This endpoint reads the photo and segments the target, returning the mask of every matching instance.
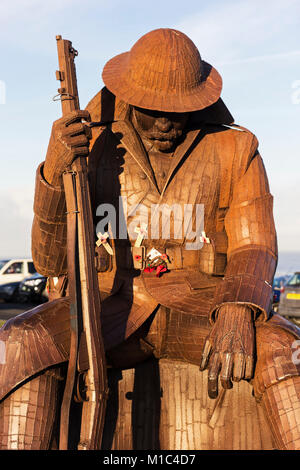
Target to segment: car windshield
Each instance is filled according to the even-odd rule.
[[[0,260],[0,269],[2,269],[2,267],[10,260]]]
[[[275,278],[273,283],[273,287],[280,287],[282,284],[282,280],[279,278]]]
[[[300,273],[295,273],[289,281],[287,285],[290,286],[300,286]]]
[[[291,275],[284,275],[286,276],[282,276],[275,278],[274,277],[273,286],[273,287],[277,287],[279,288],[284,286],[291,277]]]

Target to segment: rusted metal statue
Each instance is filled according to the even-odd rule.
[[[127,449],[300,449],[300,368],[292,359],[292,344],[300,335],[300,330],[271,311],[272,282],[277,262],[277,244],[272,212],[272,198],[256,137],[248,130],[236,124],[220,97],[222,81],[218,71],[202,60],[193,42],[181,32],[170,29],[159,29],[146,34],[129,51],[112,59],[104,66],[103,79],[106,87],[93,98],[85,111],[75,109],[54,123],[45,161],[37,170],[32,237],[32,253],[37,271],[49,276],[52,300],[6,323],[0,331],[0,339],[6,345],[6,362],[0,365],[0,449],[43,449],[71,446],[82,448]],[[101,363],[107,370],[109,392],[104,427],[100,418],[105,406],[106,379],[104,370],[101,382],[101,396],[93,395],[89,373],[93,361],[86,324],[81,330],[75,356],[70,331],[70,307],[74,285],[70,271],[70,219],[77,206],[68,207],[68,175],[79,170],[78,157],[88,157],[88,180],[95,237],[89,235],[100,286],[102,335],[106,357]],[[71,371],[67,370],[68,361],[75,366],[73,386],[76,398],[70,404],[69,435],[62,424],[59,432],[58,421],[69,420],[61,409]],[[162,211],[162,221],[168,207],[172,231],[167,236],[157,235],[158,215]],[[85,388],[101,409],[99,413],[84,412],[86,404]],[[203,207],[205,223],[197,233],[199,214],[193,209]],[[95,436],[102,436],[102,442],[91,443],[92,427]],[[62,97],[72,98],[69,90],[61,91]]]

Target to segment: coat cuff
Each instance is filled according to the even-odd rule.
[[[43,175],[43,169],[44,163],[41,163],[38,168],[36,173],[35,192],[34,205],[33,209],[36,216],[40,219],[48,223],[59,224],[66,224],[66,210],[65,193],[63,188],[51,186],[45,179]]]
[[[254,312],[255,316],[254,318],[260,321],[266,321],[269,317],[272,304],[272,285],[274,273],[276,268],[277,258],[274,254],[262,248],[254,248],[241,250],[232,254],[229,259],[225,275],[222,282],[217,287],[209,316],[210,322],[214,323],[218,311],[221,306],[228,303],[236,303],[248,305]]]

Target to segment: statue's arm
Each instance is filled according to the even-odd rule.
[[[267,176],[261,157],[257,151],[245,173],[235,185],[231,203],[225,219],[225,227],[228,238],[228,260],[224,278],[216,293],[214,311],[221,305],[228,302],[237,302],[247,304],[254,310],[256,318],[267,320],[271,306],[272,284],[277,262],[277,241],[273,215],[273,198],[270,192]]]
[[[53,186],[48,183],[44,176],[44,163],[39,165],[36,174],[36,179],[34,205],[34,216],[32,228],[32,257],[36,268],[39,273],[48,276],[58,276],[67,272],[66,245],[67,232],[66,215],[66,207],[64,189],[60,186]]]
[[[213,302],[213,307],[210,313],[210,319],[213,325],[212,329],[205,343],[201,364],[201,370],[208,368],[208,393],[211,398],[215,398],[218,393],[218,375],[224,388],[232,388],[232,380],[250,379],[253,375],[254,365],[255,333],[254,326],[254,320],[267,320],[270,312],[272,297],[272,283],[277,261],[277,245],[276,234],[273,217],[273,199],[270,193],[268,181],[262,160],[257,150],[253,156],[249,155],[247,169],[234,185],[231,203],[225,218],[225,227],[228,238],[228,260],[224,278],[217,288]]]
[[[81,120],[91,120],[88,111],[75,111],[54,122],[49,143],[45,162],[40,165],[37,170],[34,203],[34,217],[32,229],[32,256],[37,271],[45,276],[54,277],[67,273],[66,244],[67,233],[66,214],[66,204],[62,176],[63,172],[78,155],[87,156],[89,152],[89,140],[91,136],[90,131]]]

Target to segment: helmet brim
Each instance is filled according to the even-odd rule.
[[[143,88],[140,83],[136,83],[130,78],[129,67],[129,51],[116,56],[108,61],[104,67],[102,76],[105,86],[116,96],[131,105],[151,110],[156,110],[164,112],[175,112],[180,113],[201,110],[215,103],[220,98],[222,87],[222,78],[216,69],[208,63],[202,60],[202,69],[203,79],[200,83],[187,93],[173,90],[167,92],[155,89],[151,90]]]

